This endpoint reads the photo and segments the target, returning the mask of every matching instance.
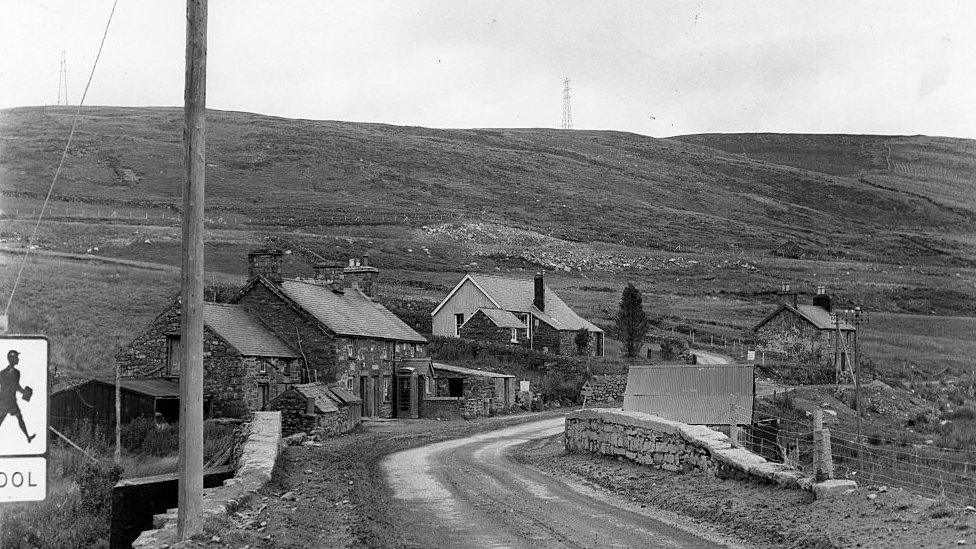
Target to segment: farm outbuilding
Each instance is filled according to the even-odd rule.
[[[87,421],[104,429],[115,429],[115,380],[92,379],[80,384],[53,392],[50,398],[50,422],[53,427],[60,430],[71,429],[80,421]],[[122,424],[126,424],[139,417],[155,418],[157,413],[167,422],[176,422],[179,418],[179,384],[175,381],[158,378],[123,378],[120,383]]]
[[[300,432],[320,431],[329,436],[333,436],[353,430],[361,423],[362,399],[339,387],[331,387],[324,383],[315,382],[294,385],[267,404],[266,410],[280,411],[282,415],[282,431],[285,436]]]
[[[435,362],[432,364],[435,386],[433,397],[448,397],[460,399],[463,408],[462,415],[470,417],[505,411],[515,405],[515,398],[518,390],[515,375],[499,373]]]

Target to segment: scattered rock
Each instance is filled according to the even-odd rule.
[[[280,499],[287,501],[294,501],[298,500],[296,495],[293,491],[290,491],[282,495]]]
[[[308,434],[304,432],[298,432],[283,439],[284,443],[289,446],[302,444],[307,440]]]
[[[873,493],[871,493],[867,495],[867,499],[872,500],[876,499],[877,498],[877,494]]]

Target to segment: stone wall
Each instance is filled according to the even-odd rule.
[[[427,397],[421,402],[420,417],[427,419],[460,419],[462,416],[461,403],[461,399],[454,397]]]
[[[567,451],[584,451],[623,458],[640,464],[671,471],[703,471],[721,478],[753,479],[792,488],[803,488],[813,483],[800,472],[781,464],[768,462],[763,458],[742,448],[733,448],[727,436],[704,426],[691,426],[643,413],[606,409],[574,411],[567,416],[564,440]]]
[[[247,438],[242,448],[234,477],[224,481],[222,486],[205,489],[203,497],[203,510],[204,520],[210,517],[220,516],[232,513],[250,498],[270,480],[281,448],[281,414],[277,412],[256,412],[250,424]],[[133,549],[162,549],[171,546],[178,542],[177,529],[177,509],[170,509],[166,513],[154,517],[153,525],[155,529],[143,532],[132,545]]]
[[[609,374],[607,375],[598,375],[594,376],[589,380],[589,384],[593,391],[593,395],[590,400],[594,402],[616,402],[622,400],[626,389],[627,379],[627,375],[623,374]]]

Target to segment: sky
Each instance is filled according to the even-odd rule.
[[[574,128],[629,131],[658,137],[704,132],[774,132],[920,134],[976,138],[976,2],[966,1],[591,1],[528,1],[210,0],[207,106],[295,118],[358,121],[451,128],[488,127],[560,127],[564,78],[570,78]],[[57,103],[61,51],[66,51],[69,103],[80,100],[112,0],[0,0],[0,108]],[[86,105],[181,106],[183,98],[185,3],[177,0],[120,0]]]

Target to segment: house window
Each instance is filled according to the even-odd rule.
[[[180,371],[181,347],[181,337],[178,335],[166,335],[167,351],[165,371],[166,375],[178,375]]]
[[[460,330],[464,322],[464,314],[462,313],[454,314],[455,318],[455,325],[456,323],[455,335],[460,338]]]
[[[433,381],[431,376],[426,376],[425,378],[424,376],[425,388],[425,393],[428,395],[432,394],[433,388]]]
[[[513,343],[517,343],[518,341],[517,332],[517,328],[511,328],[511,337],[510,342]]]
[[[354,349],[352,344],[348,344],[350,345],[347,345],[347,358],[349,359],[353,359],[354,357]]]
[[[353,381],[352,377],[347,377],[346,382],[346,386],[347,390],[351,392],[353,389]]]

